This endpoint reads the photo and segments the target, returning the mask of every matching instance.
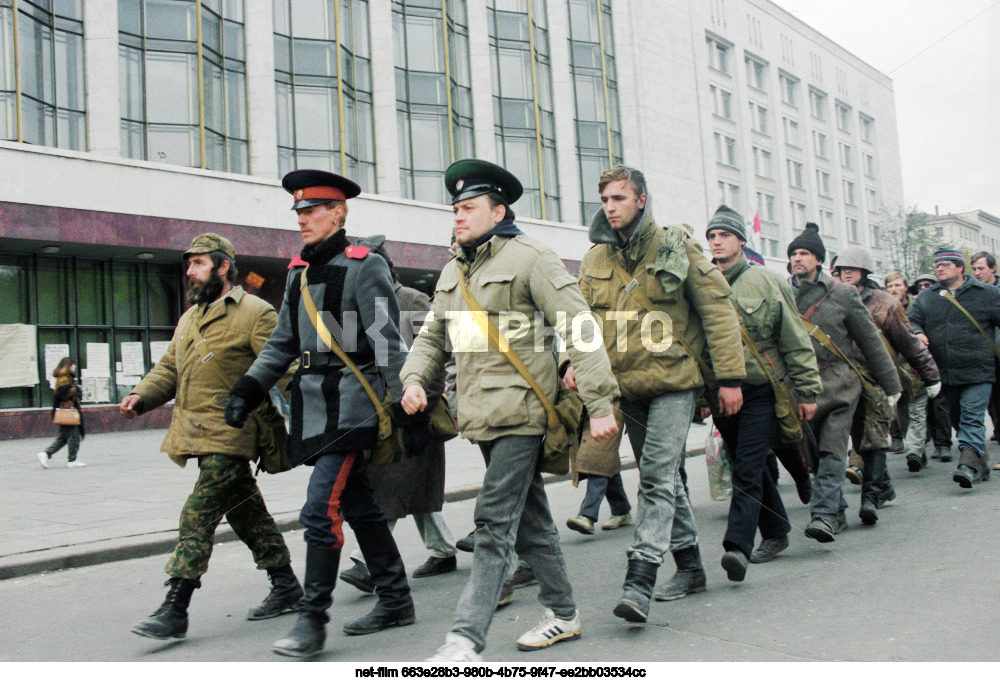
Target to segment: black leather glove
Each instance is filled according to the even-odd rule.
[[[252,410],[246,399],[239,395],[231,394],[224,411],[224,418],[226,423],[231,427],[241,429],[245,424]]]
[[[428,420],[426,420],[421,424],[408,426],[402,429],[403,449],[403,453],[406,458],[411,458],[425,454],[436,441],[433,431]]]
[[[248,375],[243,375],[237,380],[230,393],[229,400],[224,411],[224,420],[230,427],[241,428],[245,425],[250,413],[262,403],[267,396],[267,392],[255,379]]]

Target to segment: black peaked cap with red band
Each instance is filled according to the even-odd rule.
[[[291,210],[296,210],[322,204],[334,200],[346,201],[357,196],[362,192],[360,186],[347,178],[325,171],[304,169],[289,172],[282,179],[282,187],[291,194],[295,200]]]

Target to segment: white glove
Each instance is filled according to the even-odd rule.
[[[887,397],[888,403],[891,409],[895,410],[896,406],[898,403],[902,393],[895,393],[897,394],[888,395]]]
[[[939,382],[926,386],[927,394],[929,399],[933,399],[937,397],[940,393],[941,389],[941,384],[942,383]]]

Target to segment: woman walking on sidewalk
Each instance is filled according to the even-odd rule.
[[[38,461],[44,469],[49,468],[49,459],[65,445],[68,445],[68,468],[79,468],[87,466],[81,461],[76,461],[80,443],[85,434],[79,399],[81,392],[75,381],[76,361],[71,357],[65,357],[59,363],[52,374],[56,379],[52,416],[59,429],[59,434],[53,442],[45,451],[37,453]],[[70,420],[77,423],[63,424],[56,421],[57,410],[70,410]]]

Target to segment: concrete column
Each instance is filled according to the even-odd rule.
[[[274,56],[273,15],[270,2],[257,7],[247,9],[245,16],[246,68],[247,76],[247,105],[250,161],[250,171],[252,175],[269,178],[278,178],[275,75]]]
[[[370,0],[369,5],[369,16],[374,117],[374,125],[378,194],[396,197],[401,197],[399,150],[395,85],[395,72],[392,9],[390,0]]]
[[[486,3],[473,0],[467,3],[467,16],[469,24],[469,40],[471,85],[473,105],[475,153],[475,157],[497,163],[494,121],[492,81],[490,61],[493,57],[491,51]]]
[[[548,8],[548,21],[553,97],[556,153],[562,221],[576,223],[583,222],[580,206],[581,199],[580,172],[577,152],[575,122],[575,94],[569,55],[569,16],[567,6],[563,3],[549,3]]]
[[[118,27],[118,0],[90,0],[86,5],[84,15],[84,47],[86,94],[86,111],[88,138],[88,150],[96,155],[117,157],[121,155],[120,146],[120,113]]]

